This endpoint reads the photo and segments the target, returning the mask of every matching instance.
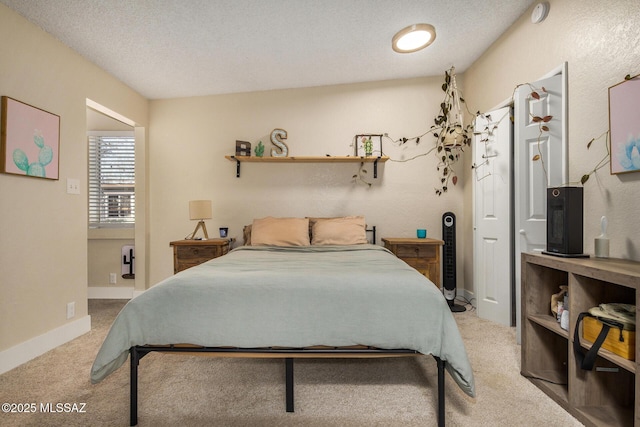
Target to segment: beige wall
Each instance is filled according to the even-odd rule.
[[[149,229],[136,230],[148,248],[136,248],[149,273],[147,285],[154,284],[173,273],[169,241],[184,238],[196,225],[188,219],[188,200],[212,198],[215,217],[206,224],[213,235],[219,226],[229,226],[231,236],[241,237],[241,228],[255,217],[362,214],[379,228],[379,236],[413,236],[416,228],[428,228],[430,236],[441,237],[441,214],[451,209],[458,217],[459,269],[466,266],[457,286],[473,291],[471,276],[471,191],[468,155],[460,184],[444,197],[434,196],[436,159],[429,155],[406,163],[388,162],[380,167],[380,177],[371,188],[351,183],[357,164],[243,164],[241,178],[235,178],[235,164],[223,158],[234,151],[235,139],[268,143],[268,135],[273,128],[287,129],[290,155],[346,155],[354,134],[367,132],[388,133],[393,139],[418,135],[429,129],[442,95],[439,77],[327,87],[152,101],[146,100],[0,4],[0,57],[11,59],[0,61],[0,92],[61,116],[60,181],[50,181],[0,174],[0,272],[0,351],[67,323],[65,312],[66,302],[76,301],[76,317],[87,316],[87,209],[86,188],[80,197],[66,194],[66,178],[76,178],[86,184],[86,97],[147,127],[150,149],[142,160],[149,172],[138,181],[149,186],[148,206],[141,205]],[[537,79],[566,60],[569,64],[569,107],[570,177],[574,181],[594,166],[605,153],[601,143],[586,151],[586,142],[607,130],[607,89],[628,74],[640,73],[640,33],[636,28],[640,13],[640,4],[628,1],[554,0],[547,20],[537,26],[530,23],[528,12],[461,77],[467,101],[473,110],[486,110],[510,97],[516,84]],[[605,168],[585,186],[585,250],[591,253],[601,214],[610,216],[611,256],[640,259],[639,233],[633,226],[638,206],[639,173],[611,176]],[[409,158],[426,150],[425,145],[397,147],[385,140],[383,149],[395,159]]]
[[[255,144],[261,140],[270,149],[269,134],[275,127],[288,131],[287,143],[290,155],[346,155],[352,153],[351,140],[358,133],[387,133],[395,139],[420,135],[429,129],[442,101],[442,77],[338,86],[152,101],[150,107],[150,182],[151,202],[150,284],[173,274],[170,241],[184,238],[196,225],[188,219],[188,200],[210,198],[213,202],[213,219],[206,222],[209,234],[217,234],[219,226],[229,226],[230,235],[241,239],[242,226],[257,218],[267,216],[302,216],[365,215],[369,224],[377,226],[381,237],[414,236],[416,228],[427,228],[429,236],[441,238],[441,217],[448,209],[462,216],[462,188],[453,188],[446,196],[436,197],[434,190],[438,182],[434,154],[406,162],[388,162],[380,166],[379,177],[370,188],[352,183],[352,177],[358,170],[358,164],[242,164],[240,179],[235,176],[236,165],[223,157],[235,153],[235,140],[244,140]],[[401,148],[383,140],[383,150],[394,159],[405,159],[427,151],[434,141],[426,136],[418,147],[412,142]]]
[[[464,274],[458,274],[458,287],[473,292],[472,269],[471,182],[463,178],[452,193],[440,198],[434,196],[435,160],[431,156],[406,163],[388,162],[382,169],[381,179],[370,188],[350,184],[350,179],[356,168],[348,165],[242,165],[242,178],[235,179],[235,165],[222,157],[233,152],[235,139],[267,143],[269,131],[279,126],[289,132],[288,144],[291,155],[347,154],[352,135],[363,132],[388,132],[391,137],[414,136],[427,130],[441,97],[439,77],[412,80],[170,100],[151,101],[151,212],[150,284],[171,274],[171,252],[167,242],[186,236],[195,226],[187,219],[187,203],[189,199],[212,198],[215,218],[207,222],[211,232],[228,225],[232,236],[240,236],[241,227],[255,217],[270,215],[333,215],[361,213],[380,228],[380,236],[411,236],[419,225],[428,228],[430,236],[441,237],[441,213],[451,209],[458,218],[458,267],[464,266]],[[569,65],[569,105],[570,177],[573,182],[593,168],[606,152],[601,142],[587,151],[586,142],[608,129],[607,88],[623,79],[624,75],[640,73],[639,32],[632,26],[640,15],[639,4],[620,0],[604,4],[594,1],[563,0],[551,2],[550,14],[542,24],[533,25],[528,11],[460,78],[470,110],[486,110],[510,98],[516,84],[535,80],[567,61]],[[639,259],[638,231],[629,226],[637,209],[638,174],[610,176],[605,167],[585,187],[585,252],[593,252],[593,239],[599,232],[599,219],[604,214],[610,218],[611,256]],[[425,147],[393,147],[385,141],[385,150],[394,158],[409,157]],[[466,156],[462,175],[470,176],[470,156]]]
[[[529,12],[519,19],[464,75],[468,103],[476,110],[485,111],[510,98],[516,84],[534,81],[566,61],[568,65],[569,155],[569,176],[574,185],[578,184],[582,175],[591,171],[606,153],[604,140],[596,143],[587,151],[586,145],[590,140],[608,130],[608,88],[624,79],[625,74],[640,74],[640,32],[637,27],[640,16],[640,2],[624,0],[602,2],[597,0],[551,0],[549,17],[539,25],[531,24]],[[600,219],[603,214],[609,218],[610,256],[640,260],[640,229],[635,226],[640,204],[640,173],[610,175],[608,164],[584,185],[584,251],[594,254],[593,239],[600,234]],[[472,266],[468,263],[466,276],[470,277]]]
[[[0,174],[0,272],[0,351],[38,336],[87,315],[87,201],[86,98],[91,99],[134,120],[142,126],[147,126],[148,101],[119,82],[4,6],[0,5],[0,78],[0,93],[61,116],[59,181]],[[81,195],[66,194],[66,178],[80,179]],[[66,303],[76,302],[76,316],[70,320],[66,320]]]
[[[130,279],[123,279],[121,272],[121,250],[124,245],[134,245],[134,229],[126,229],[124,233],[131,236],[127,238],[118,238],[113,235],[101,238],[90,238],[88,244],[88,279],[87,283],[89,287],[134,287],[134,280]],[[116,284],[110,284],[110,273],[116,273]]]

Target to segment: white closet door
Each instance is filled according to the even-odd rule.
[[[513,157],[512,153],[513,137],[510,107],[505,107],[477,117],[473,147],[474,173],[473,191],[474,195],[474,286],[477,292],[477,302],[478,316],[508,326],[512,325],[514,315],[513,308],[514,289],[513,264],[510,259],[513,252],[512,241],[512,171]]]

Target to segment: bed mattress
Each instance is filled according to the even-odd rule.
[[[262,247],[245,246],[234,249],[226,255],[181,272],[159,283],[127,303],[115,320],[96,357],[90,373],[92,383],[99,382],[120,367],[127,359],[130,347],[141,345],[162,345],[186,343],[208,347],[226,347],[249,348],[276,347],[302,348],[316,346],[342,347],[360,345],[386,349],[410,349],[426,355],[434,355],[445,361],[447,370],[463,391],[470,396],[475,396],[473,373],[457,325],[441,292],[426,278],[382,247],[368,244],[345,246]]]

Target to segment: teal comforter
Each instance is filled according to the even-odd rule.
[[[126,304],[115,320],[96,357],[91,370],[91,382],[98,383],[126,361],[130,346],[150,344],[156,345],[186,343],[211,347],[226,346],[245,348],[277,346],[298,348],[317,345],[338,346],[363,345],[392,349],[403,348],[437,356],[447,362],[447,369],[464,392],[471,396],[475,395],[473,375],[463,343],[455,321],[441,292],[422,275],[382,247],[373,245],[349,246],[269,247],[239,247],[224,256],[181,272],[159,283]]]

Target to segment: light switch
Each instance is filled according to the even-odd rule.
[[[78,179],[75,179],[67,178],[67,193],[70,194],[80,194],[80,183]]]
[[[70,319],[74,317],[75,315],[75,302],[70,302],[68,303],[67,304],[67,319]]]

